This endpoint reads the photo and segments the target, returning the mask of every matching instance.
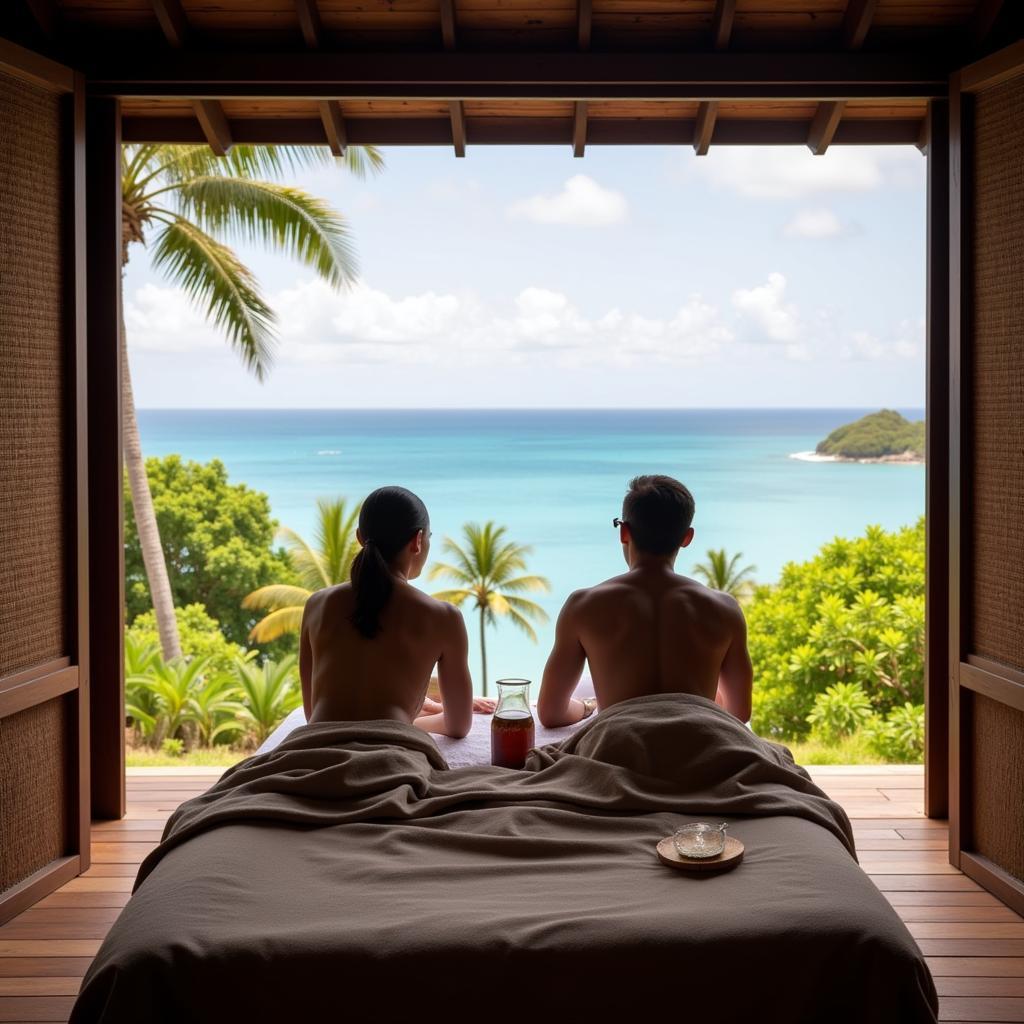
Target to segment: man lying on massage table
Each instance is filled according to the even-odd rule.
[[[688,488],[671,477],[658,475],[634,477],[623,502],[622,517],[613,519],[629,571],[589,589],[576,591],[567,600],[558,619],[554,646],[547,663],[538,700],[539,721],[548,728],[571,725],[590,715],[597,706],[606,707],[637,696],[683,691],[714,700],[745,723],[751,714],[752,667],[747,647],[745,618],[737,601],[728,594],[713,590],[674,571],[676,557],[693,539],[694,500]],[[579,700],[571,697],[588,662],[597,700]]]

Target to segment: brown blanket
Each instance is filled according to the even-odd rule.
[[[679,694],[635,699],[604,711],[567,742],[533,752],[525,772],[485,768],[448,769],[431,740],[413,727],[391,722],[319,724],[298,729],[278,749],[235,766],[206,794],[181,806],[168,824],[164,841],[140,868],[135,894],[112,930],[86,978],[71,1021],[282,1021],[358,1016],[393,1022],[429,1011],[457,1021],[520,1021],[541,1012],[597,1022],[653,1012],[711,1013],[714,1020],[934,1022],[935,990],[915,943],[888,904],[855,863],[847,818],[778,747],[760,740],[708,700]],[[652,850],[658,839],[697,815],[726,820],[748,849],[742,866],[724,876],[697,878],[660,866]]]

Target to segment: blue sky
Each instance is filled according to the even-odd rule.
[[[914,148],[833,148],[822,158],[802,148],[714,148],[706,158],[680,148],[589,148],[581,161],[567,147],[473,148],[459,161],[447,148],[386,150],[387,170],[364,183],[335,168],[299,175],[296,183],[330,200],[350,221],[362,269],[357,286],[335,293],[298,265],[258,250],[242,250],[279,315],[277,360],[267,383],[257,383],[182,295],[151,270],[144,250],[134,248],[125,281],[125,307],[137,404],[143,407],[559,407],[924,406],[925,160]]]

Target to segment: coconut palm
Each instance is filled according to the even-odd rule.
[[[243,698],[243,706],[239,716],[255,746],[259,746],[291,711],[303,702],[298,680],[297,663],[294,655],[288,655],[279,661],[267,659],[260,665],[248,658],[239,658],[234,663],[235,676]]]
[[[753,583],[751,578],[757,567],[751,564],[739,569],[739,564],[743,556],[742,551],[730,557],[725,548],[721,549],[709,549],[706,554],[706,562],[698,563],[693,570],[694,575],[704,581],[710,588],[727,593],[738,599],[748,596]]]
[[[545,577],[534,575],[516,575],[526,571],[526,557],[532,552],[532,548],[505,540],[506,528],[489,521],[483,524],[468,523],[463,526],[464,539],[462,544],[445,537],[443,551],[454,559],[452,563],[438,562],[429,571],[429,579],[451,578],[456,584],[455,588],[437,592],[432,596],[460,607],[469,600],[479,612],[479,628],[481,652],[481,682],[483,695],[487,695],[487,665],[485,627],[507,617],[536,643],[537,637],[531,622],[545,622],[549,617],[539,605],[520,595],[550,591],[550,584]]]
[[[122,148],[122,266],[127,264],[132,243],[148,245],[154,266],[198,305],[260,381],[269,370],[274,346],[274,314],[261,293],[258,282],[227,242],[258,243],[289,254],[338,288],[356,275],[356,262],[346,222],[328,203],[297,188],[274,181],[286,170],[329,164],[332,158],[326,149],[235,145],[225,157],[215,157],[207,146],[180,146],[145,144]],[[121,319],[122,392],[124,454],[140,542],[164,660],[180,657],[181,649],[171,590],[141,449],[128,362],[123,311]],[[380,156],[373,148],[348,148],[347,167],[358,174],[383,166]]]
[[[305,603],[313,592],[348,580],[352,563],[359,549],[356,533],[360,506],[348,509],[344,497],[332,500],[320,499],[317,504],[318,514],[314,544],[310,545],[301,535],[286,527],[278,531],[299,579],[298,584],[271,584],[252,591],[242,602],[244,608],[270,612],[250,631],[250,639],[256,642],[269,642],[289,633],[299,633]]]

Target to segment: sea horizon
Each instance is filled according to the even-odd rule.
[[[570,592],[625,570],[612,519],[619,511],[628,480],[637,473],[664,472],[682,479],[694,492],[697,508],[694,545],[680,553],[676,568],[687,575],[708,549],[724,547],[757,567],[755,580],[774,583],[784,563],[809,558],[831,537],[858,535],[872,522],[891,530],[914,522],[924,511],[924,466],[815,462],[790,457],[812,448],[835,427],[877,409],[860,407],[514,408],[379,408],[374,409],[140,408],[138,417],[146,455],[178,454],[202,462],[218,457],[227,467],[230,480],[267,493],[275,520],[307,536],[312,530],[317,498],[343,496],[354,502],[381,484],[400,483],[421,494],[431,514],[433,538],[431,561],[441,560],[444,536],[458,537],[464,522],[490,519],[507,526],[509,539],[532,546],[528,571],[549,577],[553,589],[538,600],[550,618],[538,628],[538,645],[505,621],[488,631],[489,679],[522,675],[538,685],[558,610]],[[467,607],[473,674],[478,688],[477,620]],[[924,409],[905,406],[898,411],[911,418],[922,418]],[[416,584],[428,592],[444,586],[421,578]]]

